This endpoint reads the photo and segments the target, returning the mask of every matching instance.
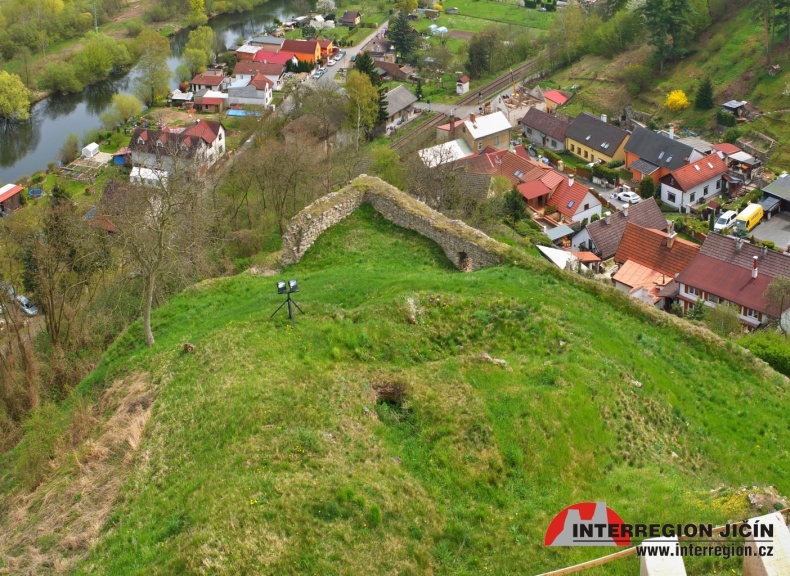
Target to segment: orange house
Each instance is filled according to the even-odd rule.
[[[281,50],[285,52],[289,52],[294,54],[298,60],[305,61],[314,64],[321,58],[321,47],[318,41],[312,40],[284,40]]]
[[[321,57],[325,59],[333,53],[334,47],[332,39],[319,39],[318,41],[321,51]]]
[[[625,147],[625,169],[632,173],[633,180],[639,182],[646,176],[650,176],[658,187],[660,179],[674,171],[702,157],[692,147],[677,140],[637,125]]]

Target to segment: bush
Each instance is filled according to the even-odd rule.
[[[624,160],[614,160],[603,165],[605,166],[605,167],[613,169],[617,168],[624,165]]]
[[[536,0],[525,0],[525,8],[533,8],[533,9],[537,7],[537,3]]]
[[[21,445],[16,467],[16,472],[19,479],[28,489],[32,490],[43,480],[49,467],[50,459],[54,457],[56,444],[58,437],[56,425],[57,417],[57,410],[54,405],[46,404],[32,412],[23,425],[25,436]]]
[[[777,332],[761,331],[744,337],[738,342],[743,346],[750,350],[752,353],[766,362],[773,368],[786,376],[790,376],[790,343],[787,338]]]
[[[681,90],[674,90],[670,92],[665,101],[664,106],[668,109],[675,112],[684,110],[690,106],[690,102],[685,93]]]
[[[644,176],[640,182],[638,192],[641,197],[646,199],[654,196],[656,192],[656,188],[655,184],[653,180],[650,176]]]
[[[167,20],[169,17],[169,11],[164,6],[160,5],[153,5],[148,11],[145,16],[149,20],[153,22],[161,22]]]
[[[558,165],[558,162],[561,161],[561,157],[557,154],[550,150],[545,150],[543,153],[544,156],[550,160],[553,164]]]
[[[717,112],[716,116],[718,124],[727,127],[733,127],[737,124],[735,116],[731,113],[727,111],[719,109]]]
[[[144,28],[143,22],[139,19],[135,18],[135,19],[128,20],[125,24],[126,32],[127,36],[132,38],[136,37],[141,33]]]
[[[608,168],[604,165],[598,164],[594,164],[592,168],[592,172],[594,176],[604,179],[613,184],[618,180],[619,175],[619,171],[614,169]]]

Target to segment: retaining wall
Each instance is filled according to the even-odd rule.
[[[466,272],[500,264],[508,247],[458,220],[452,220],[376,177],[361,175],[344,188],[321,198],[294,216],[283,236],[283,246],[282,263],[286,265],[298,262],[307,250],[324,231],[353,213],[361,204],[367,202],[386,219],[401,227],[415,231],[439,244],[456,267]]]

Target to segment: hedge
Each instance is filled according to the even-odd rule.
[[[730,127],[736,126],[736,117],[731,113],[724,110],[718,110],[716,115],[718,124],[723,126]]]
[[[604,165],[598,164],[594,164],[592,168],[592,172],[594,176],[605,179],[609,182],[613,184],[618,180],[619,175],[619,171],[614,169],[608,168]]]

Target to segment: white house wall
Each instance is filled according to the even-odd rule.
[[[594,196],[588,192],[580,204],[581,208],[586,204],[590,205],[590,209],[577,212],[572,219],[575,222],[580,222],[586,218],[589,220],[594,214],[601,215],[601,209],[602,207],[600,201]]]
[[[716,182],[722,179],[721,174],[685,192],[664,183],[661,184],[661,200],[667,204],[678,208],[682,207],[686,208],[702,204],[698,199],[703,198],[708,200],[716,197],[722,193],[723,183],[716,189]],[[676,194],[676,202],[671,202],[668,197],[670,192]],[[708,191],[707,195],[703,196],[704,187],[708,185]],[[694,201],[690,200],[692,193],[695,197]]]

